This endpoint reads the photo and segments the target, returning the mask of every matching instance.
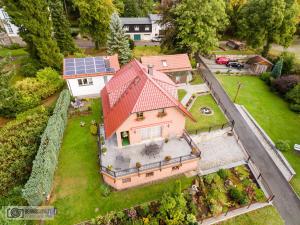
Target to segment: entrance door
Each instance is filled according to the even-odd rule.
[[[162,133],[162,129],[161,126],[152,126],[154,127],[142,128],[140,130],[141,140],[147,140],[161,137]]]
[[[137,41],[141,40],[141,35],[139,34],[134,34],[134,40]]]

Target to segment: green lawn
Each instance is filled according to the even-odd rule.
[[[25,49],[23,48],[17,49],[13,49],[1,48],[0,51],[0,57],[11,56],[20,56],[29,54],[25,51]]]
[[[112,193],[107,199],[101,195],[100,188],[100,184],[103,182],[99,173],[96,137],[91,135],[89,131],[89,127],[90,121],[94,119],[99,121],[100,115],[100,99],[94,101],[92,106],[94,114],[86,116],[79,116],[70,118],[66,129],[62,146],[59,158],[59,164],[56,172],[52,199],[49,205],[53,205],[57,208],[58,213],[53,221],[46,222],[49,224],[72,224],[92,218],[99,214],[105,213],[112,210],[118,210],[136,205],[145,202],[160,198],[164,192],[170,190],[177,179],[181,180],[183,188],[188,187],[191,183],[193,178],[179,177],[181,178],[174,178],[155,184]],[[85,121],[87,125],[84,127],[80,127],[80,121]],[[96,207],[99,211],[95,212]]]
[[[186,129],[192,133],[197,131],[195,130],[202,131],[206,130],[210,127],[214,126],[221,125],[227,122],[227,121],[223,113],[218,106],[211,95],[205,95],[203,96],[199,96],[195,101],[190,110],[190,111],[194,117],[197,121],[198,122],[194,122],[189,119],[186,120]],[[214,113],[213,115],[205,115],[201,114],[200,109],[200,108],[206,106],[212,109]]]
[[[234,50],[218,51],[213,51],[214,54],[219,55],[249,55],[256,54],[255,51],[248,49],[244,50]]]
[[[192,72],[193,74],[193,78],[191,82],[190,83],[190,84],[195,85],[204,83],[204,82],[201,76],[198,71],[194,71]]]
[[[285,223],[284,222],[277,211],[273,206],[268,206],[261,209],[255,210],[251,212],[238,216],[220,223],[218,224],[221,225],[282,225]]]
[[[300,114],[293,113],[288,107],[288,103],[272,92],[266,84],[257,77],[249,76],[232,76],[216,75],[228,93],[231,98],[233,98],[237,89],[237,83],[241,81],[242,85],[236,102],[245,106],[271,138],[275,142],[279,140],[289,140],[292,147],[296,143],[300,144]],[[289,152],[282,152],[293,167],[297,174],[292,180],[291,183],[295,190],[300,196],[300,154],[295,153],[293,149]]]
[[[133,54],[134,58],[139,59],[143,56],[151,56],[164,54],[161,51],[161,50],[160,46],[135,46],[133,52]]]
[[[178,100],[181,101],[187,93],[186,90],[182,89],[179,89],[177,90],[178,94]]]

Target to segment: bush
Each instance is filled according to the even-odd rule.
[[[241,191],[234,187],[233,187],[229,189],[229,194],[232,199],[239,204],[243,205],[248,203],[248,199],[245,193]]]
[[[134,42],[131,38],[127,39],[129,40],[129,47],[132,51],[133,50],[135,46]]]
[[[283,152],[286,152],[291,150],[291,148],[289,142],[286,140],[280,140],[276,142],[275,147],[279,150]]]
[[[47,126],[41,138],[41,142],[36,156],[33,165],[31,175],[29,179],[25,185],[23,191],[23,196],[27,201],[29,205],[38,205],[42,203],[46,196],[50,193],[55,170],[58,162],[58,158],[60,147],[62,140],[65,127],[67,123],[67,115],[68,107],[70,103],[70,94],[68,90],[61,91],[61,93],[57,101],[53,114],[49,119]]]
[[[256,201],[262,202],[265,201],[265,197],[264,192],[260,189],[256,188],[258,189],[255,189],[255,197]]]
[[[205,175],[203,178],[205,183],[210,185],[212,182],[214,178],[214,174],[207,174],[209,175]]]
[[[284,52],[280,55],[280,59],[281,58],[283,59],[282,72],[283,75],[287,75],[291,73],[294,69],[295,65],[295,55],[294,53]]]
[[[38,60],[28,57],[29,58],[25,58],[21,63],[21,66],[19,70],[19,71],[23,76],[28,77],[34,77],[36,75],[37,71],[41,69],[42,67],[39,62]]]
[[[223,180],[226,180],[227,179],[229,175],[229,171],[224,169],[220,169],[217,173]]]
[[[91,126],[90,124],[90,133],[93,135],[97,135],[97,126],[92,124]]]
[[[296,112],[300,112],[300,84],[298,84],[286,94],[286,99],[290,102],[290,106],[291,110],[292,110]]]
[[[13,43],[10,45],[6,47],[11,50],[20,49],[21,48],[20,44],[16,43]]]
[[[194,59],[196,58],[190,57],[190,61],[192,68],[196,68],[197,64],[196,60]]]
[[[296,75],[291,75],[289,76],[283,76],[272,81],[272,88],[279,92],[280,94],[284,95],[298,84],[300,80],[300,77]]]
[[[105,184],[101,184],[100,189],[101,193],[104,197],[108,197],[110,195],[111,191],[110,187],[109,186]]]
[[[264,81],[265,83],[269,85],[271,82],[271,73],[269,72],[265,72],[260,75],[260,79]]]

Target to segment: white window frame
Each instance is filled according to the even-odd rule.
[[[162,66],[165,67],[169,66],[168,65],[166,60],[162,60],[161,63],[162,61]]]
[[[134,31],[139,31],[140,29],[141,28],[137,25],[134,26]]]
[[[81,78],[77,79],[78,85],[79,87],[84,86],[88,86],[93,85],[93,81],[91,77],[87,77],[89,78]]]
[[[150,31],[150,26],[145,26],[145,31]]]
[[[129,27],[130,26],[126,25],[123,27],[124,31],[129,31]]]

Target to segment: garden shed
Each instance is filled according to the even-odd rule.
[[[270,61],[265,58],[261,56],[258,55],[248,59],[249,60],[245,63],[249,65],[249,69],[255,74],[260,74],[264,72],[270,71],[272,69],[273,65]]]

